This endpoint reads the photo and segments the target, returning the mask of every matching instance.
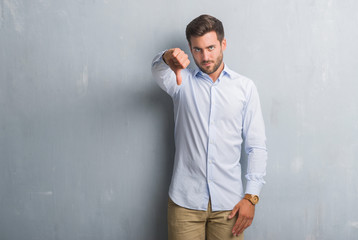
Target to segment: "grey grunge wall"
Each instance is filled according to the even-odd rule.
[[[224,22],[228,46],[224,54],[224,61],[234,70],[252,79],[259,90],[266,128],[269,156],[266,180],[253,224],[246,232],[246,239],[288,239],[295,240],[342,239],[356,239],[358,235],[358,53],[358,2],[351,0],[252,0],[197,1],[131,0],[0,0],[0,240],[96,240],[167,239],[166,214],[167,192],[171,177],[174,151],[173,132],[173,109],[171,100],[153,81],[150,70],[152,58],[160,51],[172,47],[180,47],[189,53],[184,33],[186,24],[195,17],[203,13],[214,15]]]

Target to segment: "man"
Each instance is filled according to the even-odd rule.
[[[222,24],[218,19],[208,15],[201,15],[188,24],[186,31],[186,35],[191,52],[197,68],[191,69],[187,68],[190,62],[187,55],[179,48],[170,49],[159,54],[154,58],[152,66],[152,73],[160,87],[172,97],[174,105],[175,133],[175,145],[176,149],[173,175],[169,191],[168,214],[168,232],[170,240],[210,240],[243,239],[243,231],[252,223],[259,194],[264,182],[263,178],[266,173],[266,164],[267,154],[265,142],[265,132],[258,93],[255,86],[251,80],[232,71],[223,61],[223,52],[226,48],[226,41]],[[240,159],[241,151],[241,145],[244,140],[245,151],[248,155],[247,184],[244,192],[242,183]]]

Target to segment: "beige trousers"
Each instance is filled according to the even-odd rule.
[[[176,205],[169,197],[168,204],[168,239],[171,240],[227,240],[232,239],[241,240],[245,239],[243,234],[236,237],[232,233],[232,229],[236,221],[237,217],[230,220],[227,218],[231,211],[211,211],[211,203],[209,200],[207,211],[192,210]]]

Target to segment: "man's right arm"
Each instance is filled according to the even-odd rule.
[[[160,53],[155,57],[152,63],[152,73],[159,86],[170,95],[173,96],[177,91],[182,83],[181,70],[186,68],[190,62],[188,58],[188,55],[178,48],[174,48]],[[176,78],[176,83],[174,82]]]

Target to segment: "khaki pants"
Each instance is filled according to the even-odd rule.
[[[209,202],[207,211],[192,210],[181,207],[176,204],[169,198],[168,203],[168,230],[169,240],[226,240],[230,239],[243,240],[245,236],[242,234],[236,237],[232,233],[232,229],[236,221],[237,217],[230,220],[227,218],[231,211],[225,211],[211,212],[211,204],[209,200]]]

